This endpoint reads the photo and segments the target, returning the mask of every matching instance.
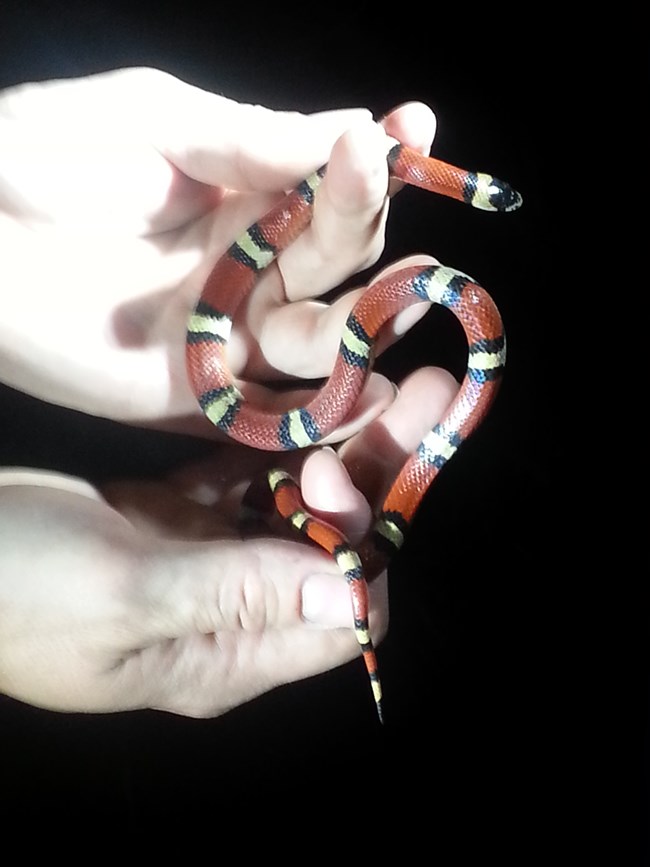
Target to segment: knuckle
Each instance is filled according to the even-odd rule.
[[[277,592],[272,581],[265,580],[263,576],[263,563],[257,558],[253,558],[256,562],[253,568],[247,570],[239,582],[234,600],[233,618],[235,623],[243,632],[262,632],[271,624],[275,623],[279,608],[279,601]]]

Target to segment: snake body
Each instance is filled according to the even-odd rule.
[[[327,382],[306,405],[281,414],[268,413],[245,402],[227,365],[227,347],[234,317],[262,273],[304,229],[311,219],[315,193],[326,171],[325,166],[306,179],[265,216],[247,229],[215,264],[188,322],[186,346],[187,371],[194,392],[206,417],[230,437],[256,448],[278,451],[313,446],[340,424],[353,408],[369,372],[374,343],[383,324],[411,304],[426,301],[448,307],[461,322],[468,342],[468,367],[460,389],[444,418],[429,432],[407,460],[388,492],[371,532],[355,552],[339,530],[310,515],[292,478],[282,470],[272,470],[267,477],[279,512],[289,523],[334,556],[350,587],[356,635],[368,671],[378,714],[382,718],[382,694],[368,621],[367,579],[375,576],[402,545],[407,529],[426,491],[439,472],[483,418],[495,394],[505,363],[505,336],[499,312],[487,292],[466,274],[440,265],[406,267],[376,282],[360,299],[347,319],[333,371]],[[390,175],[409,184],[491,211],[515,211],[522,199],[510,186],[487,174],[470,172],[420,154],[396,143],[387,154]]]

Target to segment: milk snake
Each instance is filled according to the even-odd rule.
[[[304,230],[311,218],[315,192],[325,173],[325,166],[305,180],[265,216],[247,229],[216,263],[205,284],[187,325],[186,358],[190,383],[204,413],[212,423],[238,441],[258,449],[280,451],[312,446],[337,427],[353,408],[369,372],[373,346],[381,326],[403,308],[424,300],[446,306],[460,319],[468,341],[468,367],[460,389],[444,418],[429,432],[408,459],[392,485],[370,533],[355,552],[340,531],[309,514],[294,480],[283,470],[272,470],[267,476],[279,512],[286,520],[333,556],[350,586],[356,636],[364,657],[380,720],[382,716],[382,698],[374,648],[369,632],[366,576],[373,578],[401,546],[408,527],[424,495],[436,475],[483,418],[495,394],[505,361],[505,338],[500,315],[488,293],[464,273],[439,265],[407,267],[376,282],[360,299],[347,319],[333,371],[327,382],[306,405],[278,415],[258,409],[245,402],[227,365],[227,346],[235,314],[267,266]],[[460,169],[395,143],[387,154],[390,175],[412,185],[456,199],[487,211],[512,211],[520,206],[522,197],[509,186],[491,176]]]

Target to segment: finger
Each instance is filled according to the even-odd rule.
[[[367,497],[374,511],[380,507],[391,485],[408,456],[413,452],[427,432],[442,419],[459,389],[459,385],[452,375],[444,370],[432,367],[418,370],[402,382],[396,399],[378,419],[342,446],[339,453],[350,475],[352,483]]]
[[[308,300],[330,290],[352,274],[372,264],[383,250],[386,213],[387,171],[386,154],[391,142],[386,133],[423,152],[430,150],[435,128],[435,117],[428,107],[419,103],[409,103],[391,112],[382,122],[382,127],[372,123],[360,124],[347,132],[335,145],[325,178],[316,193],[313,219],[310,225],[279,257],[277,261],[261,278],[247,305],[247,334],[253,337],[252,345],[260,348],[255,353],[249,345],[244,352],[246,377],[264,378],[266,365],[289,375],[320,377],[327,375],[331,369],[345,321],[362,290],[347,294],[329,306]],[[277,334],[291,333],[295,339],[278,341]],[[310,372],[301,371],[306,359]],[[233,341],[242,340],[234,333]],[[392,183],[393,192],[400,186]]]
[[[329,304],[312,301],[304,301],[267,307],[265,300],[258,308],[258,300],[254,299],[248,309],[256,332],[257,344],[255,348],[243,333],[233,333],[229,347],[229,359],[233,369],[245,377],[259,381],[292,377],[315,379],[327,377],[331,373],[340,345],[346,322],[356,303],[378,281],[411,265],[427,265],[437,263],[433,257],[413,256],[394,263],[383,270],[374,277],[368,287],[350,290]],[[426,313],[431,304],[422,302],[413,305],[400,313],[382,327],[375,351],[377,356],[399,338]],[[291,340],[281,337],[290,334]]]
[[[369,121],[353,127],[342,136],[333,147],[324,180],[316,192],[312,221],[308,227],[278,258],[279,275],[269,271],[265,305],[316,297],[336,286],[353,274],[373,264],[383,250],[387,207],[388,177],[387,154],[396,136],[404,143],[426,152],[430,149],[435,129],[435,117],[425,105],[416,103],[403,106],[390,113],[380,125]],[[258,295],[265,284],[261,280]],[[277,286],[278,275],[283,285]],[[399,188],[393,184],[392,193]]]
[[[332,307],[305,299],[320,295],[375,259],[382,250],[388,171],[386,161],[386,136],[376,124],[370,122],[345,135],[337,142],[324,180],[317,192],[312,221],[305,231],[288,247],[262,276],[248,300],[246,307],[246,329],[236,328],[231,338],[229,357],[232,368],[248,378],[267,378],[268,369],[306,377],[326,375],[331,369],[345,321],[356,296],[349,296]]]
[[[409,331],[431,308],[431,303],[421,301],[414,295],[411,299],[412,303],[386,321],[380,328],[374,348],[374,355],[377,357]],[[370,283],[367,291],[389,278],[399,281],[399,272],[413,266],[428,267],[432,265],[439,264],[438,260],[431,256],[420,254],[406,257],[387,266],[375,275]]]
[[[158,70],[140,69],[126,72],[124,82],[128,102],[144,114],[153,143],[175,165],[191,178],[206,184],[244,191],[276,191],[290,189],[319,166],[327,162],[333,144],[345,130],[370,118],[369,110],[362,108],[328,111],[307,115],[296,112],[274,111],[258,105],[242,104],[191,85]]]
[[[436,117],[429,107],[422,103],[411,102],[394,109],[381,120],[381,124],[388,136],[425,155],[429,155],[436,132]],[[403,183],[391,178],[389,189],[391,196],[403,186]]]
[[[370,529],[372,515],[369,504],[361,492],[353,485],[347,469],[333,449],[328,447],[313,451],[306,459],[302,467],[301,480],[302,495],[311,513],[320,518],[333,524],[346,535],[353,546],[359,543]]]
[[[388,141],[381,127],[371,121],[348,131],[334,145],[325,178],[316,194],[312,220],[307,229],[277,258],[285,296],[289,301],[316,296],[336,285],[351,274],[374,262],[382,250],[388,183],[388,169],[386,159]]]

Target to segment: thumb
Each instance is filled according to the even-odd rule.
[[[125,676],[147,691],[147,705],[197,716],[215,715],[279,685],[310,677],[360,656],[353,628],[326,628],[330,626],[352,626],[352,607],[344,577],[328,570],[332,566],[317,551],[299,542],[268,539],[233,543],[163,544],[148,564],[141,581],[145,601],[140,638],[142,650],[126,661]],[[372,607],[376,629],[384,629],[386,605]],[[386,599],[385,584],[380,598]]]
[[[304,543],[278,539],[223,540],[218,542],[191,542],[155,539],[156,551],[147,551],[139,585],[144,614],[141,624],[148,640],[156,641],[163,637],[180,637],[199,632],[204,634],[222,631],[258,632],[308,625],[322,628],[353,627],[353,618],[349,591],[343,576],[334,563],[321,551]]]

